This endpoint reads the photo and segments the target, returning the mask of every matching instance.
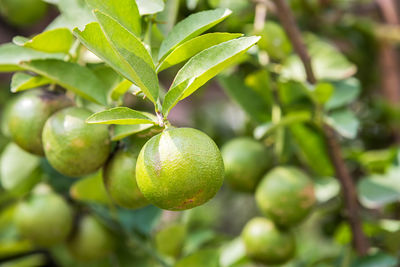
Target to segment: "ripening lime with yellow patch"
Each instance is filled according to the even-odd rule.
[[[313,208],[316,202],[316,199],[312,180],[301,170],[295,167],[285,166],[277,167],[270,171],[262,180],[256,190],[256,201],[258,206],[265,215],[276,223],[281,226],[288,227],[298,224],[306,218]]]
[[[140,153],[137,161],[136,170],[137,181],[139,188],[147,200],[153,204],[163,209],[172,210],[183,210],[192,208],[201,205],[214,197],[222,185],[224,176],[224,166],[221,154],[217,146],[213,140],[204,133],[198,130],[190,128],[170,128],[153,137],[145,144]]]
[[[51,116],[47,121],[43,130],[43,145],[46,157],[52,166],[61,173],[67,176],[78,177],[90,174],[102,167],[109,156],[111,145],[108,128],[106,125],[95,125],[87,124],[86,119],[93,113],[85,108],[72,107],[60,111]]]

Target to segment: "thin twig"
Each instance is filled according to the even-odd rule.
[[[335,131],[327,125],[323,125],[323,130],[329,149],[329,155],[335,169],[336,176],[341,185],[345,205],[347,213],[347,217],[353,234],[353,245],[359,255],[366,255],[369,248],[369,243],[362,229],[362,223],[359,216],[359,208],[355,186],[349,171],[342,157],[341,148],[336,137]],[[277,8],[278,14],[282,24],[290,39],[296,52],[299,56],[304,66],[306,73],[308,82],[314,85],[317,81],[312,68],[311,60],[297,25],[293,14],[285,0],[274,0]]]

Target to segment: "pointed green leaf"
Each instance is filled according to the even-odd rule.
[[[35,88],[51,83],[51,82],[48,78],[41,76],[33,76],[22,72],[18,72],[13,75],[11,83],[11,92],[14,92],[13,93]]]
[[[351,139],[354,139],[357,135],[358,128],[360,123],[358,119],[353,112],[347,109],[343,110],[338,110],[333,112],[329,115],[326,118],[326,122],[334,128],[338,133],[344,137]]]
[[[165,5],[163,0],[136,0],[139,10],[140,16],[153,14],[160,12],[164,10],[164,5]]]
[[[83,28],[86,24],[96,21],[90,9],[84,0],[58,0],[58,7],[62,16],[62,22],[64,23],[63,27],[67,27],[72,30],[76,27]]]
[[[134,124],[132,125],[115,125],[114,130],[111,135],[112,141],[118,141],[122,139],[131,135],[138,134],[140,137],[145,136],[143,137],[151,136],[155,135],[163,130],[163,128],[153,124]]]
[[[349,104],[355,100],[359,95],[361,91],[361,86],[360,81],[353,77],[348,79],[334,82],[331,84],[335,87],[334,88],[333,94],[327,103],[325,103],[325,107],[328,111],[329,110],[343,106]]]
[[[17,36],[12,41],[18,45],[34,49],[38,51],[46,52],[51,53],[68,53],[74,41],[74,37],[73,36],[69,29],[65,28],[53,29],[55,30],[46,31],[37,35],[30,40],[23,37]]]
[[[112,46],[108,41],[100,26],[96,21],[87,25],[83,31],[76,28],[74,29],[74,33],[79,40],[90,50],[103,60],[109,65],[117,71],[123,76],[132,81],[136,75],[134,71],[128,63],[116,52]]]
[[[205,34],[187,41],[179,46],[170,53],[159,65],[156,72],[159,72],[172,66],[180,63],[185,61],[200,52],[215,45],[237,38],[242,36],[242,34],[222,33],[208,33],[210,34]]]
[[[110,17],[99,11],[95,11],[95,14],[101,26],[109,41],[122,58],[124,58],[130,65],[133,71],[130,73],[132,77],[132,82],[139,86],[146,96],[155,104],[159,95],[159,88],[158,79],[153,61],[149,53],[141,41],[136,37],[123,28],[120,24]]]
[[[100,171],[92,175],[83,178],[74,183],[70,188],[70,194],[73,199],[79,201],[96,203],[101,204],[111,204],[112,202],[109,197],[103,182],[102,171]]]
[[[298,123],[289,127],[291,133],[297,146],[297,152],[304,161],[318,176],[325,177],[329,177],[334,175],[334,169],[330,160],[325,140],[321,134],[317,129],[310,127],[306,124]]]
[[[71,62],[67,62],[53,59],[54,60],[38,60],[22,63],[23,67],[29,70],[45,77],[65,88],[90,101],[105,105],[107,104],[106,97],[106,89],[103,84],[90,69]]]
[[[121,82],[112,89],[110,93],[111,99],[115,101],[119,100],[119,98],[127,92],[132,85],[132,82],[131,82],[127,80],[124,80]]]
[[[181,100],[187,97],[204,84],[224,69],[230,66],[251,47],[256,44],[260,38],[255,36],[251,37],[244,37],[228,41],[204,50],[193,57],[185,64],[175,77],[174,81],[165,97],[163,105],[163,112],[166,117],[170,110]]]
[[[45,59],[54,58],[61,59],[66,55],[62,54],[53,54],[36,51],[32,49],[15,45],[15,44],[8,43],[6,44],[0,45],[0,72],[10,72],[19,70],[24,69],[20,66],[20,62],[38,59]]]
[[[39,181],[41,177],[38,171],[39,164],[40,162],[40,158],[29,153],[24,151],[15,144],[11,142],[5,149],[1,157],[0,162],[0,173],[1,183],[3,188],[12,192],[19,195],[29,192],[33,187]]]
[[[137,124],[156,124],[153,120],[147,116],[147,114],[142,112],[136,111],[126,107],[118,107],[107,110],[99,112],[94,114],[88,118],[86,122],[90,124],[120,124],[124,125]]]
[[[89,5],[94,9],[97,9],[105,14],[106,14],[113,18],[117,21],[130,32],[136,36],[140,36],[141,32],[141,19],[137,5],[135,1],[129,0],[110,1],[108,0],[86,0]]]
[[[235,75],[227,76],[221,75],[218,80],[227,94],[248,114],[250,118],[259,123],[265,122],[270,120],[270,114],[271,107],[263,100],[261,96],[245,85],[242,78]]]
[[[232,13],[229,9],[217,9],[213,10],[205,11],[193,14],[178,23],[171,31],[162,43],[160,49],[158,57],[159,60],[164,58],[168,53],[178,46],[186,41],[199,35],[209,29],[223,20]]]

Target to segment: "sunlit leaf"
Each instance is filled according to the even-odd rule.
[[[252,37],[244,37],[228,41],[204,50],[193,57],[185,64],[175,77],[174,81],[165,97],[163,105],[163,112],[166,117],[170,110],[181,100],[187,97],[224,69],[231,65],[251,47],[256,44],[260,37]]]
[[[10,89],[13,93],[30,89],[35,88],[51,83],[49,79],[42,76],[33,76],[22,72],[18,72],[13,75],[11,83]]]
[[[156,122],[149,118],[146,113],[133,110],[129,108],[125,107],[118,107],[107,110],[99,112],[92,115],[87,119],[87,123],[94,124],[121,124],[125,125],[136,124],[155,124]]]
[[[139,9],[140,16],[153,14],[163,11],[165,5],[163,0],[136,0],[137,5]]]
[[[213,10],[205,11],[193,14],[178,23],[171,31],[162,43],[160,49],[158,56],[159,60],[163,59],[168,53],[178,46],[186,41],[199,35],[220,22],[230,15],[231,11],[228,9],[217,9]]]

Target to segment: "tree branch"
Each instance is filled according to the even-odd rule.
[[[362,223],[359,216],[359,208],[355,186],[349,171],[342,157],[340,144],[339,144],[334,130],[329,125],[323,125],[323,130],[329,150],[329,155],[335,169],[336,176],[341,185],[347,216],[353,235],[353,246],[359,255],[366,255],[369,248],[369,243],[362,229]],[[293,45],[294,49],[299,56],[304,66],[306,73],[308,82],[314,85],[317,81],[312,68],[311,59],[306,48],[292,12],[285,0],[274,0],[280,20],[287,34]]]

